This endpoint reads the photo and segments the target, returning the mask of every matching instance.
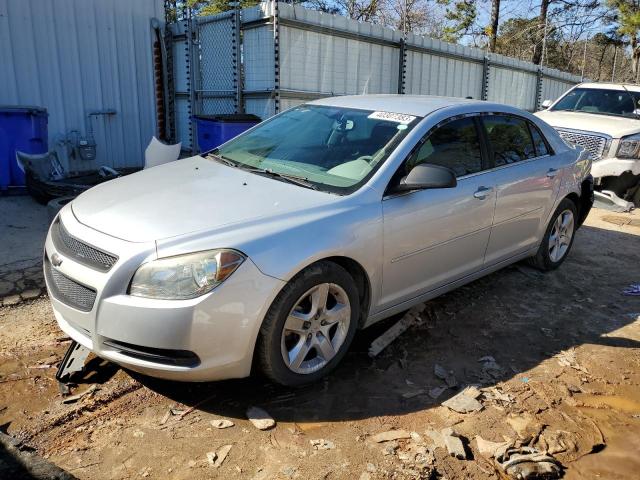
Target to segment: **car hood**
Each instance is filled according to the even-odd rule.
[[[618,138],[640,132],[640,120],[629,118],[569,111],[553,111],[545,110],[536,113],[537,116],[555,128],[563,128],[601,133],[611,136],[613,138]]]
[[[87,191],[74,200],[71,207],[78,221],[94,229],[118,238],[134,242],[147,242],[207,230],[213,230],[222,226],[313,208],[335,201],[340,197],[254,174],[198,156],[155,167],[101,184]]]

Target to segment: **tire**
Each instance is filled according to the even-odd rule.
[[[558,207],[552,216],[536,255],[528,260],[531,265],[542,271],[549,271],[558,268],[568,256],[574,241],[578,220],[577,208],[574,202],[566,198],[560,202]],[[552,238],[557,227],[556,223],[562,215],[566,221],[570,212],[571,218],[571,225],[565,226],[570,237],[566,243],[560,243],[561,246],[551,244]],[[567,240],[566,233],[563,237]]]
[[[354,337],[360,315],[359,296],[354,280],[346,270],[333,262],[323,261],[309,267],[298,274],[282,289],[271,306],[261,326],[256,349],[256,360],[263,373],[274,382],[292,387],[313,383],[326,375],[337,366],[346,353]],[[317,310],[316,305],[322,307],[322,302],[326,308]]]

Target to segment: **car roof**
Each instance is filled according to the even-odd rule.
[[[634,84],[621,83],[601,82],[585,82],[587,83],[582,83],[576,86],[582,88],[600,89],[615,90],[623,91],[625,89],[636,92],[640,92],[640,85]]]
[[[488,103],[477,100],[460,98],[424,95],[419,95],[382,94],[378,95],[355,95],[330,97],[312,101],[307,103],[314,105],[321,105],[377,111],[400,113],[422,117],[442,108],[463,104],[467,106],[477,104],[486,107]]]

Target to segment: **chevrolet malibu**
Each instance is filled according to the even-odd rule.
[[[167,379],[205,381],[248,376],[254,365],[275,382],[293,386],[315,381],[332,370],[344,356],[357,330],[525,258],[541,270],[555,269],[567,258],[577,229],[591,209],[593,185],[588,154],[563,142],[554,129],[523,110],[486,102],[439,97],[382,95],[329,98],[310,102],[281,113],[210,152],[153,168],[94,187],[63,208],[52,224],[45,243],[44,268],[54,314],[62,330],[96,354],[132,370]]]

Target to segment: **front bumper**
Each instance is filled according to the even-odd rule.
[[[90,245],[118,256],[117,262],[106,272],[97,270],[77,261],[54,243],[50,229],[45,245],[45,263],[56,253],[60,265],[47,267],[70,279],[95,291],[95,300],[88,310],[77,308],[56,289],[50,274],[45,275],[54,313],[61,329],[77,342],[93,351],[98,356],[147,375],[163,378],[188,381],[206,381],[245,377],[250,374],[255,343],[262,320],[273,300],[284,284],[281,280],[262,274],[250,259],[246,260],[230,278],[207,295],[189,300],[157,300],[131,296],[126,294],[131,278],[140,264],[156,258],[155,243],[134,243],[114,238],[80,224],[68,205],[61,212],[59,217],[69,235]]]
[[[593,162],[591,172],[594,178],[600,178],[608,176],[618,176],[627,171],[629,171],[636,175],[640,174],[640,159],[622,159],[614,157],[610,158],[604,158]]]

